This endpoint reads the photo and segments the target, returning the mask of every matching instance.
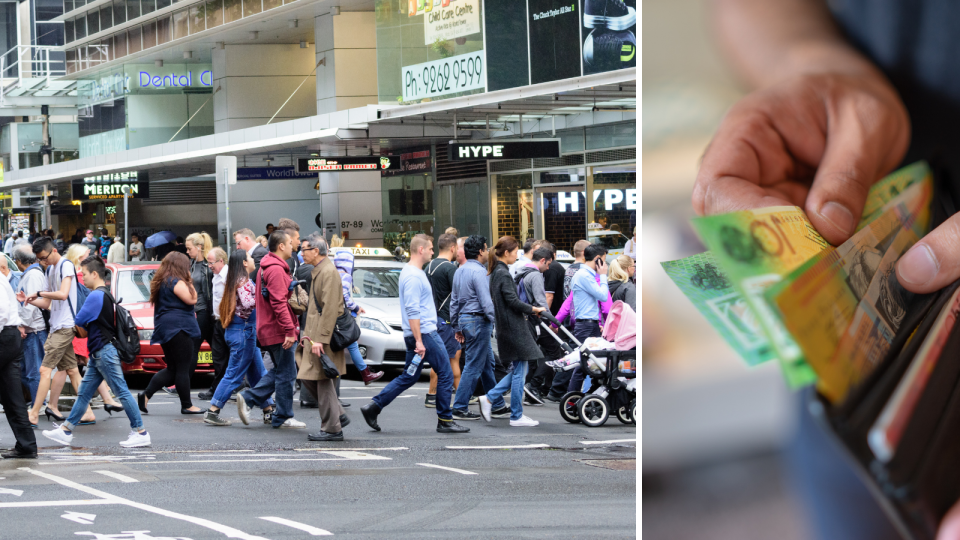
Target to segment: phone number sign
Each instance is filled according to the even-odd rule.
[[[483,51],[470,53],[414,65],[402,67],[403,101],[413,101],[486,88],[486,74]]]

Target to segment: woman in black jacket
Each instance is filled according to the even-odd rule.
[[[208,264],[206,258],[207,253],[212,249],[212,240],[207,232],[191,233],[186,239],[185,244],[187,254],[191,261],[191,277],[197,292],[197,301],[194,308],[201,334],[201,340],[198,344],[194,362],[194,367],[191,371],[195,370],[200,345],[205,341],[210,344],[212,340],[213,326],[215,322],[213,317],[212,284],[213,273]]]
[[[531,333],[527,321],[527,316],[536,316],[545,309],[532,306],[520,300],[509,268],[517,259],[519,244],[513,237],[507,236],[501,238],[489,253],[488,270],[490,282],[490,292],[494,306],[496,334],[501,361],[512,364],[511,371],[485,396],[479,397],[481,412],[485,420],[491,421],[491,403],[496,402],[507,390],[511,389],[511,415],[510,425],[516,427],[533,427],[539,423],[523,415],[524,390],[528,361],[542,359],[543,355]]]
[[[635,264],[632,258],[626,255],[620,255],[610,263],[608,274],[608,288],[613,302],[620,300],[627,304],[636,312],[636,286],[631,280],[635,272]]]

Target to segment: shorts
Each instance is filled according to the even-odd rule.
[[[44,346],[44,357],[41,365],[45,368],[51,369],[55,367],[60,371],[67,371],[78,368],[77,358],[75,354],[73,346],[74,336],[72,328],[63,328],[49,333],[47,340]]]
[[[445,346],[448,358],[454,358],[461,347],[455,336],[455,331],[451,325],[441,320],[438,323],[438,334]]]

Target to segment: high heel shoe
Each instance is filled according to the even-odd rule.
[[[142,393],[138,393],[137,396],[139,410],[144,414],[148,414],[148,411],[146,407],[146,396]]]
[[[123,407],[118,405],[114,405],[106,404],[104,406],[104,410],[111,416],[112,416],[112,412],[120,412],[124,411]]]
[[[65,418],[49,408],[50,407],[45,407],[44,413],[48,421],[52,418],[59,422],[64,422]]]

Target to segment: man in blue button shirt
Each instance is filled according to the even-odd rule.
[[[573,333],[577,340],[582,344],[588,337],[600,337],[602,333],[599,325],[601,312],[600,307],[600,302],[606,301],[609,297],[607,281],[607,266],[605,262],[606,249],[599,245],[592,244],[584,249],[584,263],[574,276],[571,283],[572,309],[576,321]],[[574,369],[567,391],[579,390],[583,383],[585,376],[583,371],[579,366]]]
[[[486,266],[488,249],[485,237],[473,234],[464,241],[464,254],[467,261],[455,272],[450,302],[450,317],[458,339],[464,344],[465,364],[453,409],[454,417],[464,420],[477,420],[479,415],[468,410],[469,401],[474,392],[478,380],[486,391],[492,390],[497,382],[494,375],[495,359],[491,344],[491,337],[495,314],[490,292]],[[496,403],[492,403],[492,416],[509,416],[510,411],[501,396]]]
[[[433,258],[433,242],[430,236],[418,233],[412,240],[410,246],[410,259],[401,272],[399,283],[399,295],[403,312],[402,327],[407,351],[404,372],[392,381],[369,403],[360,409],[365,420],[372,429],[380,431],[377,419],[380,412],[398,396],[418,381],[425,361],[437,372],[438,381],[437,392],[437,412],[438,418],[437,433],[462,433],[469,432],[468,428],[460,426],[453,420],[450,408],[450,401],[453,385],[453,374],[445,346],[437,331],[437,312],[430,283],[422,267]],[[416,356],[422,358],[411,371],[411,364]]]

